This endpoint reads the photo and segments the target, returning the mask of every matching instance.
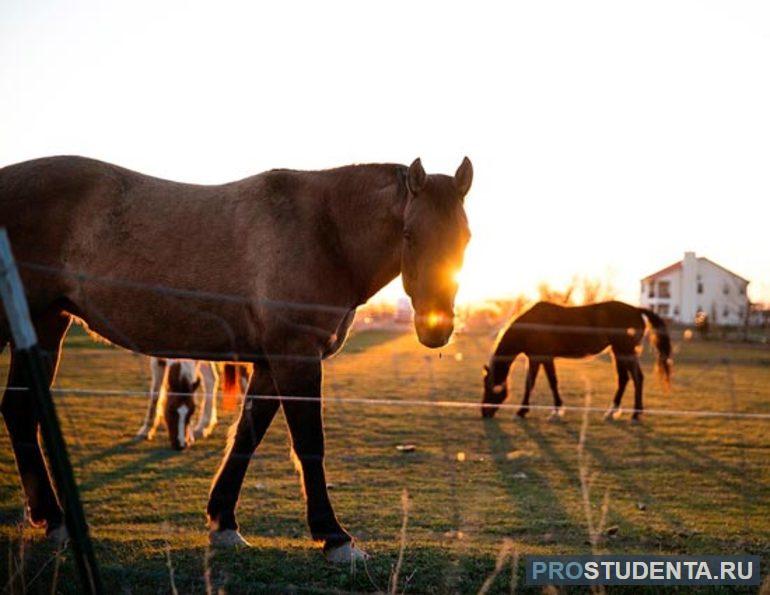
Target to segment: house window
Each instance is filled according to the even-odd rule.
[[[723,318],[727,318],[729,315],[729,309],[726,305],[723,309]]]
[[[660,298],[670,298],[670,281],[660,281],[658,285],[658,292]]]
[[[740,286],[738,292],[740,295],[744,295],[746,290],[746,286],[744,285],[742,286]]]
[[[680,312],[679,306],[674,306],[673,312],[674,316],[679,316]]]
[[[729,293],[729,287],[726,283],[723,287],[723,293],[724,295],[728,295]]]
[[[658,312],[661,316],[666,317],[669,315],[669,305],[667,304],[659,304],[658,307]]]
[[[649,289],[648,296],[650,298],[654,298],[655,296],[655,282],[651,281],[649,285]]]
[[[700,281],[698,281],[697,286],[697,293],[699,294],[703,294],[703,283]]]

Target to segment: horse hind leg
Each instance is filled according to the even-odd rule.
[[[634,356],[633,365],[630,371],[630,373],[634,383],[635,394],[634,407],[634,411],[632,415],[632,422],[640,422],[643,409],[642,397],[644,376],[638,357]]]
[[[563,402],[560,395],[558,387],[558,380],[556,374],[554,362],[552,358],[543,363],[547,377],[552,393],[554,401],[554,408],[548,418],[552,421],[556,421],[561,419],[564,415],[564,411]]]
[[[37,526],[45,525],[47,534],[53,536],[61,535],[63,529],[63,513],[53,488],[43,456],[38,437],[39,415],[37,404],[29,392],[30,384],[28,374],[17,354],[12,353],[7,385],[0,407],[8,430],[23,489],[31,523]],[[49,386],[55,376],[59,358],[61,342],[70,324],[70,316],[59,310],[52,310],[33,320],[37,332],[39,345],[47,357],[45,369]]]

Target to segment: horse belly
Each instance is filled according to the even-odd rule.
[[[220,360],[242,359],[250,353],[259,342],[253,321],[248,318],[245,307],[238,308],[235,304],[200,305],[194,298],[176,297],[171,294],[147,296],[147,290],[125,289],[117,292],[104,289],[80,295],[72,310],[92,331],[117,345],[136,352],[165,357]]]
[[[335,333],[331,335],[327,346],[323,353],[323,358],[325,359],[334,355],[342,348],[347,338],[350,328],[355,317],[355,309],[351,309],[349,313],[345,316],[339,324]]]

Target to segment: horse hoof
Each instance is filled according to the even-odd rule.
[[[251,547],[250,543],[242,537],[240,533],[236,530],[223,530],[219,531],[211,531],[209,534],[209,542],[212,547],[223,548],[230,548]]]
[[[552,422],[557,422],[562,421],[563,417],[564,417],[565,411],[563,407],[559,407],[553,409],[550,414],[548,420]]]
[[[67,543],[69,539],[69,535],[66,526],[63,524],[47,532],[46,538],[57,547],[62,547]]]
[[[642,420],[640,415],[636,414],[632,416],[631,421],[632,424],[641,424]]]
[[[622,415],[622,410],[620,409],[611,408],[605,413],[604,418],[605,421],[613,421],[619,419]]]
[[[359,548],[351,541],[325,551],[325,556],[327,561],[334,564],[348,564],[365,561],[370,559],[370,555],[363,550]]]
[[[528,410],[522,409],[520,409],[516,412],[516,416],[521,419],[525,419],[526,415],[528,414]]]
[[[197,428],[193,431],[193,435],[196,440],[201,439],[208,438],[212,433],[215,427],[211,426],[201,428]]]

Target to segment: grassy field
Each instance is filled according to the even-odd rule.
[[[241,497],[239,515],[242,531],[255,547],[235,552],[209,552],[203,514],[210,480],[218,465],[233,412],[224,412],[213,436],[181,454],[168,449],[164,433],[153,443],[131,441],[145,410],[144,396],[113,396],[66,393],[67,388],[146,390],[149,370],[146,358],[91,342],[80,334],[70,338],[60,371],[56,400],[92,529],[104,579],[112,593],[169,593],[172,581],[181,594],[223,589],[227,593],[387,591],[399,553],[404,518],[403,493],[408,492],[405,544],[396,590],[411,593],[473,593],[492,578],[490,593],[510,592],[513,576],[525,591],[515,557],[538,553],[736,553],[761,554],[765,575],[770,564],[770,421],[648,413],[641,425],[630,425],[627,415],[616,423],[603,422],[600,412],[569,411],[561,423],[547,422],[547,410],[534,410],[526,422],[514,421],[512,410],[502,411],[494,421],[481,421],[477,409],[345,403],[348,398],[476,402],[480,397],[480,368],[488,354],[492,337],[462,334],[439,354],[420,347],[411,333],[371,331],[355,335],[342,354],[327,363],[325,379],[328,475],[338,516],[374,558],[357,572],[328,566],[307,534],[297,476],[290,461],[286,427],[279,414],[252,462]],[[650,354],[644,355],[647,373],[646,407],[656,410],[770,413],[770,350],[715,343],[677,342],[674,387],[666,394],[653,376]],[[23,525],[22,499],[5,428],[0,433],[0,579],[8,591],[50,592],[55,571],[59,592],[77,592],[71,558],[59,562],[39,532]],[[566,405],[606,407],[615,387],[614,371],[606,355],[589,361],[556,363]],[[551,405],[547,384],[541,377],[532,400],[535,405]],[[513,399],[520,399],[524,364],[517,362],[512,378]],[[501,548],[506,558],[497,577],[492,575]],[[413,443],[414,452],[401,452],[396,446]],[[5,375],[7,353],[0,362]]]

